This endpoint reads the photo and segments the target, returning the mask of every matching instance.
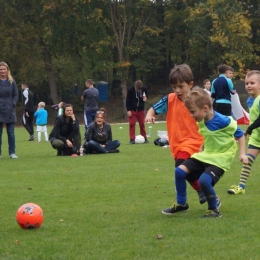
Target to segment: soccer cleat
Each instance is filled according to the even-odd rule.
[[[206,214],[200,217],[203,218],[215,218],[222,217],[222,215],[217,209],[215,210],[210,210],[206,211]]]
[[[232,185],[231,187],[227,192],[230,194],[234,195],[243,194],[245,193],[245,189],[244,189],[237,185]]]
[[[171,207],[167,208],[162,211],[162,214],[168,215],[172,215],[176,213],[189,210],[189,206],[187,202],[185,205],[181,205],[176,203],[174,203]]]
[[[135,144],[135,140],[129,140],[131,141],[127,144]]]
[[[36,138],[35,137],[34,135],[30,135],[30,137],[28,141],[32,141]]]
[[[201,189],[200,191],[196,191],[198,192],[199,200],[200,204],[202,204],[206,202],[207,200],[205,195],[203,191]]]
[[[145,143],[149,143],[149,142],[146,138],[144,142]]]
[[[17,159],[19,157],[14,154],[10,154],[10,158],[13,159]]]
[[[217,204],[217,209],[219,209],[221,205],[221,202],[218,196],[216,196]]]

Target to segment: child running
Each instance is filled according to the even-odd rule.
[[[247,152],[248,161],[249,161],[247,165],[244,164],[241,171],[239,185],[232,185],[230,189],[227,192],[234,195],[243,194],[245,193],[245,188],[247,180],[251,173],[252,166],[256,158],[260,152],[260,93],[260,71],[256,70],[251,70],[253,71],[248,72],[245,78],[245,86],[246,90],[251,97],[247,100],[247,104],[249,108],[250,116],[250,125],[244,133],[245,136],[250,135]]]
[[[198,132],[198,127],[195,120],[191,117],[189,112],[183,102],[193,85],[193,74],[190,68],[186,63],[181,65],[176,65],[171,71],[169,77],[170,83],[175,93],[171,93],[163,98],[151,108],[148,111],[145,120],[146,122],[155,123],[155,116],[158,114],[166,114],[166,120],[170,149],[175,161],[175,167],[177,167],[194,153],[199,151],[203,141],[203,137]],[[200,202],[202,204],[206,202],[205,196],[199,187],[198,180],[193,178],[193,176],[187,176],[187,180],[198,193]]]
[[[238,128],[235,120],[231,117],[224,116],[217,112],[213,111],[211,99],[207,93],[203,89],[195,87],[187,96],[185,100],[185,105],[188,109],[192,117],[198,122],[199,132],[204,138],[204,142],[202,151],[198,153],[194,153],[191,157],[182,163],[175,171],[175,182],[177,194],[177,202],[173,206],[162,211],[163,214],[170,215],[183,211],[187,211],[189,208],[186,195],[186,182],[185,180],[187,175],[193,175],[199,180],[199,184],[206,197],[208,205],[208,211],[201,218],[216,218],[222,216],[217,205],[216,193],[213,187],[219,180],[222,175],[229,169],[236,154],[237,146],[233,136],[237,137],[240,149],[240,161],[247,164],[248,160],[245,151],[245,138],[242,130]]]

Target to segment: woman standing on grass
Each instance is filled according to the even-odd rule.
[[[11,159],[17,159],[18,157],[15,153],[15,142],[14,125],[17,120],[16,117],[15,107],[17,103],[18,99],[18,91],[16,83],[13,78],[11,74],[10,70],[7,64],[3,60],[0,64],[0,159],[1,157],[2,136],[3,128],[3,124],[6,123],[6,129],[8,137],[9,155]]]
[[[112,141],[112,132],[111,127],[109,123],[105,122],[106,119],[105,108],[101,108],[100,110],[96,112],[95,121],[89,125],[87,130],[86,137],[86,142],[84,145],[85,153],[87,154],[98,153],[98,154],[105,153],[117,153],[120,151],[117,149],[120,145],[120,142],[117,140]]]

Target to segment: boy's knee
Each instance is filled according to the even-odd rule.
[[[205,173],[204,173],[200,176],[199,180],[199,184],[202,189],[204,188],[202,187],[205,187],[209,185],[211,185],[212,179],[210,175]]]
[[[175,175],[176,179],[185,179],[187,174],[186,172],[179,167],[178,166],[175,170]]]

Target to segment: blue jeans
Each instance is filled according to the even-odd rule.
[[[85,127],[85,132],[87,132],[87,129],[90,124],[95,120],[96,112],[97,111],[92,112],[88,111],[84,111],[84,115]]]
[[[105,146],[104,148],[100,146],[101,145],[97,142],[92,140],[90,140],[87,145],[85,149],[85,153],[88,154],[90,153],[91,155],[93,152],[100,153],[106,153],[111,150],[114,150],[120,146],[120,142],[117,140],[112,141]]]
[[[6,123],[6,129],[8,137],[9,153],[9,155],[14,154],[15,154],[15,141],[14,128],[14,124],[13,122],[11,123]],[[2,153],[1,147],[2,145],[2,137],[3,127],[3,123],[0,123],[0,156]]]

